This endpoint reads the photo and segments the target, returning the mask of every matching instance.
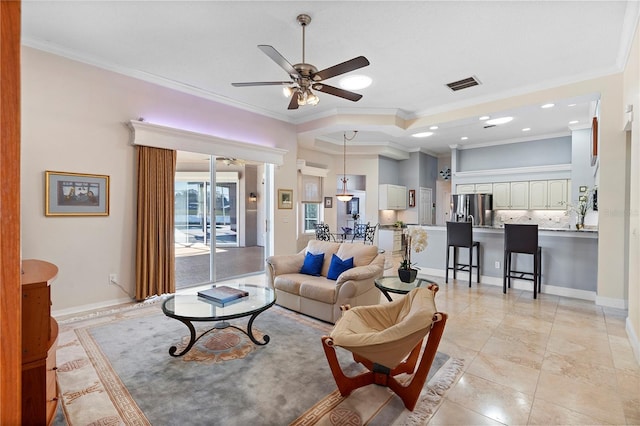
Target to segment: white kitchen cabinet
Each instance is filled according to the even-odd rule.
[[[378,237],[378,248],[384,250],[388,253],[396,253],[401,252],[402,248],[402,229],[386,229],[382,228],[384,229],[380,229]]]
[[[484,183],[480,184],[475,184],[475,193],[486,194],[491,194],[493,191],[493,184],[491,183]]]
[[[510,209],[525,210],[529,208],[529,182],[503,182],[499,183],[494,183],[492,187],[493,193],[493,210],[499,210]]]
[[[494,183],[492,188],[493,198],[492,196],[493,208],[495,210],[499,210],[510,209],[510,182],[503,182],[501,183]]]
[[[548,209],[548,181],[531,181],[529,189],[529,205],[530,209]]]
[[[462,184],[460,185],[456,185],[456,194],[471,194],[475,193],[475,185],[473,184]]]
[[[566,209],[566,204],[568,201],[568,180],[564,179],[559,180],[552,180],[548,181],[548,208],[551,209],[562,210]]]
[[[561,210],[566,208],[568,182],[565,178],[560,180],[536,181],[530,181],[529,208],[532,209],[548,209]]]
[[[483,183],[481,184],[464,184],[456,185],[456,194],[463,194],[484,193],[492,193],[493,189],[493,183]]]
[[[407,208],[407,190],[405,186],[386,184],[381,184],[379,187],[379,210],[402,210]]]
[[[516,209],[521,210],[529,208],[529,181],[525,182],[511,182],[511,209]]]

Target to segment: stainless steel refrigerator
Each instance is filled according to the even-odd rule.
[[[457,222],[471,222],[476,226],[493,226],[492,194],[453,194],[451,204],[452,208],[451,215],[451,220]]]

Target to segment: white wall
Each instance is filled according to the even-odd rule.
[[[628,260],[627,276],[628,282],[628,307],[627,330],[630,340],[634,348],[636,360],[640,363],[640,239],[640,154],[640,33],[637,28],[624,74],[624,92],[622,104],[623,108],[630,104],[633,109],[633,121],[624,142],[628,149],[628,161],[631,165],[629,176],[629,211],[624,213],[629,217],[629,229],[627,230]],[[626,114],[620,125],[628,124]]]
[[[127,300],[134,293],[136,189],[135,149],[129,144],[130,134],[125,122],[143,116],[146,121],[245,142],[287,149],[285,164],[276,170],[275,185],[281,187],[295,179],[296,140],[294,127],[285,123],[124,76],[29,48],[22,48],[22,175],[21,179],[22,257],[48,260],[59,267],[59,275],[52,285],[53,313],[108,305],[120,300]],[[110,213],[109,217],[44,217],[44,170],[102,174],[109,175],[111,184]],[[275,252],[289,252],[295,245],[295,228],[288,226],[289,211],[275,211],[274,230],[277,235]],[[117,273],[126,292],[108,283],[108,273]]]

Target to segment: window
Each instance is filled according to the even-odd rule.
[[[299,174],[299,181],[301,197],[301,203],[302,233],[315,232],[315,227],[317,223],[321,221],[322,185],[322,177]]]
[[[303,232],[315,232],[315,227],[318,222],[320,222],[320,203],[303,203]]]

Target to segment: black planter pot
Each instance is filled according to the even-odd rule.
[[[411,283],[416,280],[418,270],[413,268],[411,269],[398,269],[398,274],[399,278],[402,282]]]

